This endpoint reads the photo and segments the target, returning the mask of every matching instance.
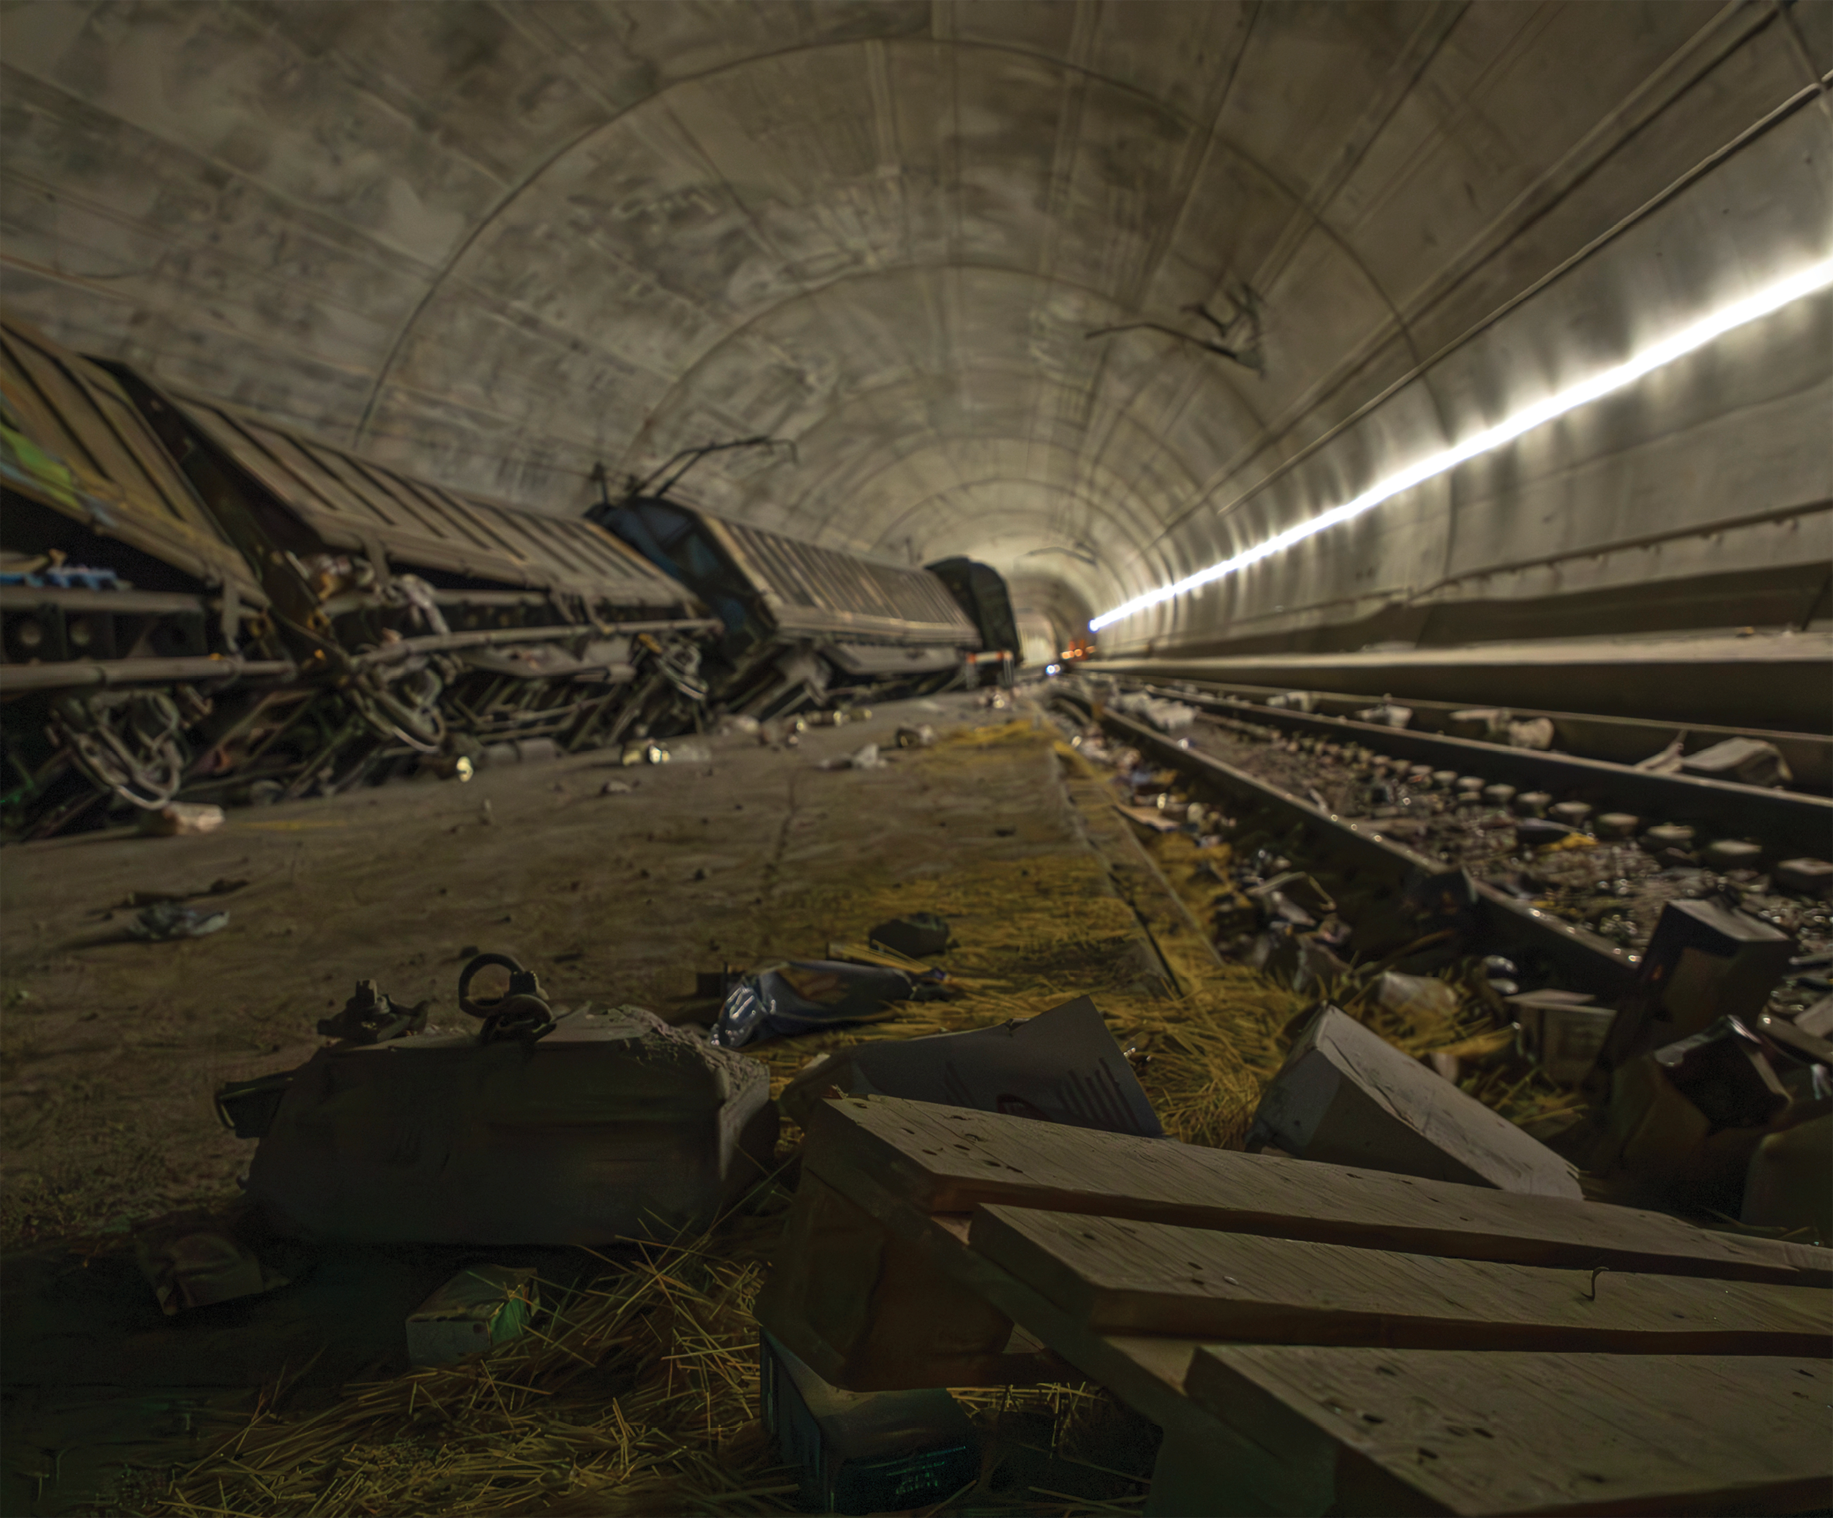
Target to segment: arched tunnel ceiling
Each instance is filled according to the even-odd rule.
[[[692,492],[718,510],[900,559],[968,552],[1099,608],[1224,553],[1238,531],[1214,512],[1551,270],[1826,67],[1827,6],[1800,5],[1786,29],[1772,7],[1686,0],[1601,4],[1129,3],[571,3],[102,4],[61,0],[4,7],[5,273],[8,304],[81,347],[135,359],[169,381],[237,399],[436,477],[560,512],[583,509],[593,463],[641,473],[683,446],[764,432],[796,448],[711,457],[691,477]],[[1443,445],[1494,373],[1416,382],[1358,445],[1364,455]],[[1182,307],[1227,304],[1245,286],[1263,306],[1265,375],[1150,330],[1088,340],[1089,329],[1144,319],[1201,331]],[[1762,212],[1773,250],[1825,241],[1825,151],[1799,194]],[[1664,277],[1661,299],[1684,301],[1723,282],[1724,251]],[[1269,511],[1311,509],[1304,490]]]

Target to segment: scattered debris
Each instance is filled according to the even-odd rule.
[[[120,908],[134,909],[167,902],[178,902],[203,897],[231,894],[246,887],[250,882],[245,879],[235,879],[224,877],[215,881],[207,887],[195,890],[176,892],[152,891],[137,891],[129,893],[119,904]]]
[[[951,932],[948,920],[934,913],[920,912],[882,922],[869,930],[867,940],[913,960],[927,960],[947,951]]]
[[[1131,1066],[1091,1000],[1083,997],[1033,1017],[988,1027],[911,1039],[870,1042],[819,1056],[787,1086],[780,1101],[785,1113],[804,1125],[814,1105],[824,1097],[882,1095],[1156,1138],[1164,1131]]]
[[[1163,833],[1174,833],[1182,830],[1182,823],[1161,809],[1115,803],[1116,810],[1131,820],[1153,831]]]
[[[1634,769],[1660,775],[1677,774],[1681,770],[1684,747],[1684,735],[1677,735],[1670,743],[1657,753],[1632,764]]]
[[[1454,711],[1447,718],[1446,731],[1452,736],[1495,741],[1505,737],[1512,714],[1507,709],[1493,708],[1474,708]]]
[[[1174,733],[1188,730],[1195,724],[1198,714],[1197,709],[1187,704],[1149,695],[1143,691],[1113,696],[1107,704],[1114,710],[1141,719],[1163,732]]]
[[[475,761],[470,755],[435,754],[422,756],[418,764],[418,773],[443,780],[455,780],[460,783],[467,783],[472,780],[484,756],[481,752]]]
[[[159,902],[139,912],[126,929],[131,936],[148,941],[165,941],[199,938],[215,932],[227,926],[230,914],[222,911],[206,911],[174,901]]]
[[[1767,741],[1744,737],[1732,737],[1680,759],[1678,768],[1685,773],[1757,786],[1772,787],[1786,785],[1793,780],[1792,772],[1779,749]]]
[[[912,749],[932,747],[936,741],[936,733],[934,727],[928,724],[922,724],[915,727],[901,727],[896,730],[895,739],[896,746],[901,749]]]
[[[417,1366],[446,1365],[519,1337],[539,1310],[538,1276],[534,1268],[481,1264],[465,1268],[439,1287],[406,1319],[406,1346],[410,1363]]]
[[[1582,1195],[1571,1166],[1492,1110],[1434,1074],[1337,1008],[1326,1005],[1313,1017],[1264,1094],[1247,1143],[1276,1145],[1291,1156],[1525,1193],[1574,1198]]]
[[[1612,1075],[1606,1139],[1590,1162],[1600,1172],[1617,1170],[1674,1199],[1736,1215],[1742,1207],[1742,1190],[1751,1161],[1765,1135],[1815,1114],[1813,1109],[1791,1112],[1790,1095],[1778,1077],[1764,1045],[1739,1019],[1726,1017],[1697,1034],[1652,1051],[1616,1068]]]
[[[1456,1012],[1459,1002],[1456,990],[1444,980],[1407,974],[1391,970],[1382,973],[1375,982],[1374,993],[1376,1004],[1395,1016],[1413,1020],[1429,1021],[1449,1018]]]
[[[1704,1031],[1655,1051],[1649,1057],[1662,1069],[1672,1087],[1704,1115],[1713,1130],[1735,1127],[1764,1127],[1788,1105],[1789,1097],[1766,1057],[1761,1042],[1735,1018],[1722,1018]]]
[[[133,1229],[136,1259],[166,1316],[262,1293],[289,1284],[286,1276],[264,1266],[250,1239],[258,1230],[245,1207],[226,1215],[196,1209],[173,1213]]]
[[[621,754],[621,765],[628,766],[643,764],[660,765],[674,762],[691,763],[704,763],[712,761],[711,747],[702,741],[686,738],[677,738],[664,741],[652,739],[626,744]]]
[[[1657,1047],[1702,1030],[1722,1016],[1754,1020],[1788,967],[1793,945],[1780,930],[1706,901],[1680,900],[1667,903],[1639,964],[1637,978],[1620,1005],[1598,1058],[1605,1072]]]
[[[946,971],[874,944],[831,941],[827,948],[827,959],[898,970],[909,977],[913,985],[928,988],[923,1000],[927,1001],[952,998],[960,994],[960,988],[955,985]]]
[[[138,830],[146,836],[197,836],[213,832],[222,827],[226,819],[222,807],[214,805],[171,802],[159,808],[142,812]]]
[[[1595,1006],[1587,994],[1552,990],[1509,996],[1507,1001],[1519,1027],[1517,1047],[1523,1056],[1538,1065],[1548,1079],[1559,1085],[1574,1086],[1585,1080],[1594,1065],[1615,1013],[1614,1009]]]
[[[1414,714],[1410,708],[1390,703],[1384,703],[1373,707],[1357,711],[1354,715],[1357,721],[1404,730],[1410,723]]]
[[[979,1473],[980,1456],[976,1432],[956,1399],[945,1389],[857,1393],[842,1390],[823,1380],[762,1329],[759,1333],[759,1379],[764,1429],[782,1463],[800,1471],[801,1497],[817,1511],[859,1515],[921,1508],[940,1502],[973,1483]]]
[[[820,761],[816,767],[824,771],[837,771],[851,769],[867,770],[885,767],[888,761],[881,755],[878,743],[869,743],[849,755],[832,758]]]
[[[732,1050],[754,1042],[850,1023],[880,1020],[893,1014],[888,1010],[893,1004],[934,994],[932,988],[916,986],[909,975],[897,969],[825,960],[787,962],[742,978],[731,990],[709,1037],[715,1046]]]
[[[317,1022],[316,1030],[320,1035],[351,1044],[375,1044],[421,1032],[425,1028],[431,1000],[424,1000],[410,1009],[398,1006],[378,990],[377,981],[365,980],[356,983],[356,991],[337,1015]]]
[[[603,796],[625,795],[633,793],[633,786],[620,780],[613,779],[605,782],[598,793]]]
[[[1508,745],[1513,748],[1546,751],[1552,748],[1555,735],[1554,724],[1549,718],[1540,717],[1508,722],[1506,726]]]

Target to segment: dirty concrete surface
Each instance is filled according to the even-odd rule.
[[[473,948],[510,953],[538,971],[556,1004],[637,1002],[675,1021],[711,1018],[710,1004],[693,1000],[696,971],[822,950],[832,935],[862,930],[829,908],[856,882],[914,881],[976,866],[1086,852],[1047,742],[987,746],[967,771],[933,751],[896,751],[897,725],[1002,726],[1014,716],[960,696],[879,709],[869,719],[803,733],[799,748],[763,748],[753,737],[708,737],[711,760],[626,767],[605,753],[481,772],[471,783],[413,781],[320,801],[232,812],[224,829],[203,837],[155,839],[114,832],[10,850],[0,862],[6,1015],[0,1037],[9,1338],[5,1394],[9,1441],[0,1511],[76,1512],[102,1492],[122,1502],[122,1461],[163,1467],[197,1453],[208,1416],[233,1410],[278,1373],[328,1388],[390,1364],[402,1316],[454,1266],[451,1249],[344,1248],[316,1261],[303,1285],[187,1318],[163,1319],[119,1236],[140,1219],[233,1196],[253,1148],[218,1125],[210,1095],[221,1083],[298,1065],[322,1042],[311,1029],[369,978],[399,1002],[431,998],[434,1026],[457,1027],[456,974]],[[131,892],[202,890],[223,879],[249,882],[207,902],[230,913],[228,927],[194,942],[144,943],[126,935]],[[876,740],[888,755],[884,768],[825,772],[815,766]],[[560,1275],[565,1251],[523,1251]],[[323,1355],[326,1321],[339,1321],[341,1342]]]
[[[217,1085],[301,1063],[320,1043],[312,1029],[368,978],[400,1004],[432,999],[432,1024],[457,1028],[456,975],[471,951],[506,952],[536,970],[556,1005],[637,1003],[679,1021],[699,970],[823,950],[836,924],[784,922],[784,901],[871,870],[875,880],[929,875],[965,862],[1081,846],[1036,756],[982,767],[966,792],[934,779],[923,751],[898,753],[892,739],[900,722],[1007,721],[961,696],[878,709],[869,721],[807,731],[798,748],[765,748],[747,736],[705,738],[712,760],[626,767],[607,753],[483,771],[470,783],[406,782],[316,801],[237,811],[217,834],[161,840],[115,831],[9,850],[0,865],[0,979],[7,1011],[0,1034],[0,1144],[5,1145],[5,1247],[77,1230],[93,1230],[232,1190],[250,1149],[218,1125],[210,1099]],[[131,892],[198,890],[237,878],[249,884],[207,902],[230,913],[226,929],[195,941],[144,943],[128,936]],[[882,770],[822,772],[815,765],[877,740],[890,757]],[[631,786],[628,794],[601,794],[611,780]]]

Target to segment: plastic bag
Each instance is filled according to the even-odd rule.
[[[718,1047],[735,1048],[754,1042],[847,1023],[876,1019],[892,1004],[919,996],[909,976],[896,969],[826,960],[789,962],[745,977],[730,991],[709,1038]]]

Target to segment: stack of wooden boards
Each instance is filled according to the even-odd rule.
[[[877,1096],[825,1102],[811,1120],[801,1183],[758,1319],[822,1377],[853,1390],[1004,1384],[1082,1376],[1105,1385],[1165,1433],[1146,1509],[1151,1514],[1300,1513],[1795,1512],[1833,1506],[1833,1252],[1702,1229],[1662,1214],[1318,1163],[1193,1147]]]

